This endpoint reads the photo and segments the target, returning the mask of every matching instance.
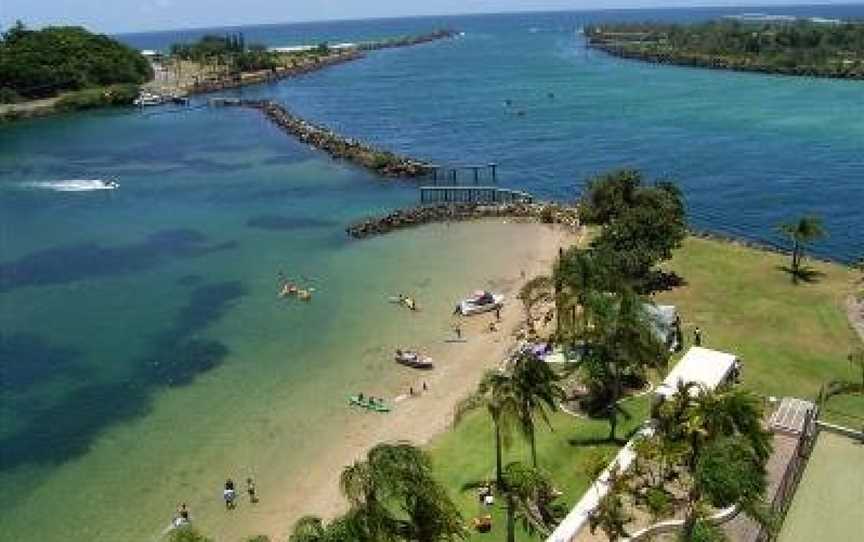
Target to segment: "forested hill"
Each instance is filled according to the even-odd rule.
[[[618,56],[654,62],[793,75],[864,79],[864,23],[855,22],[831,23],[806,21],[752,22],[733,20],[721,20],[702,24],[678,25],[646,23],[628,24],[608,24],[588,27],[584,30],[590,46]]]
[[[79,90],[121,83],[141,84],[154,76],[148,61],[135,50],[107,36],[94,34],[80,27],[49,27],[39,30],[29,30],[19,23],[3,34],[0,43],[0,103],[26,99],[49,97],[64,91]]]

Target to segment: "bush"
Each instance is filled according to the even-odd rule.
[[[645,495],[645,502],[652,515],[653,518],[657,519],[665,516],[671,510],[671,500],[669,494],[661,488],[653,487],[648,489]]]
[[[58,110],[68,111],[83,110],[88,109],[109,106],[131,105],[133,101],[138,94],[139,90],[138,86],[133,84],[123,84],[119,85],[113,85],[103,88],[99,88],[87,89],[75,92],[68,93],[62,96],[55,106]]]
[[[37,31],[29,30],[20,25],[12,32],[6,32],[4,41],[0,41],[0,78],[4,86],[29,99],[54,96],[59,92],[111,85],[117,83],[129,83],[140,84],[152,78],[153,72],[149,62],[137,51],[107,36],[94,34],[80,27],[47,27]]]
[[[17,103],[22,101],[22,97],[14,90],[5,86],[0,89],[0,104],[8,104]]]
[[[173,530],[168,538],[169,542],[213,542],[211,538],[206,537],[190,526],[185,526]]]

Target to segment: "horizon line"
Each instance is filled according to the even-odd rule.
[[[216,29],[226,29],[248,27],[278,26],[329,23],[359,22],[368,21],[382,21],[404,19],[445,18],[485,15],[505,15],[559,13],[603,12],[634,11],[681,10],[691,10],[765,8],[775,9],[787,7],[792,8],[810,7],[830,7],[859,6],[864,8],[864,4],[851,0],[847,2],[816,2],[781,4],[748,4],[722,5],[712,4],[689,6],[653,6],[631,7],[587,8],[555,9],[538,9],[491,11],[473,11],[445,14],[428,14],[362,17],[338,17],[322,19],[304,19],[289,21],[233,24],[224,24],[213,26],[196,26],[114,32],[97,32],[113,36],[175,32],[186,32]]]

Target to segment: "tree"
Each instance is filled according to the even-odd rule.
[[[503,488],[503,448],[509,445],[510,439],[510,429],[517,418],[518,407],[517,400],[512,378],[499,371],[488,371],[478,387],[479,394],[484,398],[487,410],[494,424],[495,445],[496,485]]]
[[[763,410],[761,400],[748,392],[731,389],[712,391],[693,384],[681,384],[671,399],[667,400],[657,411],[656,435],[671,444],[685,445],[678,467],[688,471],[689,486],[686,495],[685,521],[682,535],[684,540],[693,540],[696,527],[705,514],[706,506],[727,507],[735,504],[760,523],[766,524],[769,520],[760,505],[765,486],[765,464],[771,452],[771,434],[762,427]]]
[[[531,450],[532,466],[537,467],[536,441],[535,434],[537,417],[543,420],[551,430],[551,424],[548,418],[548,413],[558,410],[558,403],[564,396],[564,391],[558,383],[560,378],[550,366],[529,351],[522,351],[515,359],[510,377],[511,381],[509,385],[512,395],[518,427],[530,445]]]
[[[518,297],[522,303],[528,325],[533,331],[533,309],[540,303],[554,298],[553,290],[554,292],[553,278],[546,276],[537,276],[528,281],[520,290]],[[558,309],[556,306],[556,313]]]
[[[521,520],[524,529],[530,533],[539,532],[544,538],[549,536],[566,512],[565,508],[560,504],[556,502],[557,494],[549,478],[535,467],[530,467],[519,462],[510,462],[504,470],[504,483],[502,490],[506,502],[507,520],[507,542],[515,542],[515,527],[517,520]]]
[[[433,477],[431,463],[425,452],[407,443],[378,444],[368,452],[366,459],[346,467],[340,478],[340,487],[351,506],[349,512],[325,526],[321,520],[313,516],[305,517],[295,525],[291,540],[295,542],[310,542],[338,540],[362,542],[379,542],[398,541],[425,542],[450,541],[465,538],[460,514],[444,490]]]
[[[679,247],[687,233],[686,212],[682,193],[672,182],[663,181],[650,185],[643,185],[643,177],[639,171],[626,169],[611,172],[591,179],[579,203],[580,215],[585,222],[604,226],[599,236],[592,241],[592,246],[600,252],[607,268],[613,270],[618,278],[626,280],[638,290],[647,292],[654,288],[652,270],[655,265],[670,258],[674,249]]]
[[[668,356],[665,346],[655,334],[650,318],[645,308],[645,301],[631,290],[626,288],[618,292],[593,297],[591,301],[595,324],[587,339],[587,346],[580,362],[580,367],[589,387],[594,395],[589,398],[588,410],[606,409],[610,426],[609,440],[615,440],[620,409],[618,402],[622,395],[624,378],[628,376],[643,379],[646,367],[663,367]]]
[[[804,216],[795,221],[779,225],[779,232],[786,237],[792,245],[791,264],[790,270],[793,283],[797,283],[801,275],[801,263],[805,254],[805,249],[808,244],[825,236],[825,230],[822,224],[821,218],[814,216]]]

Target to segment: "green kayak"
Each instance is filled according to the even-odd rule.
[[[361,399],[360,397],[355,395],[349,398],[349,403],[353,405],[362,407],[371,410],[379,412],[388,412],[392,409],[388,406],[380,400],[371,401],[365,397]]]

